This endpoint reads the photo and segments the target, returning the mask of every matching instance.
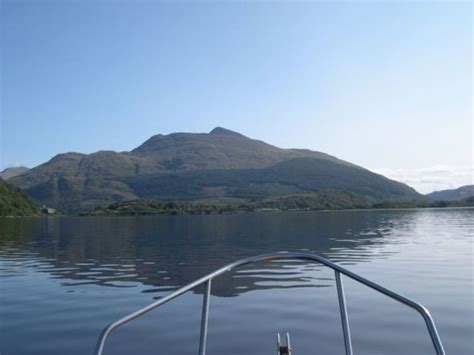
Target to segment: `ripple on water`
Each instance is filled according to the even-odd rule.
[[[0,220],[0,282],[1,286],[0,319],[0,342],[4,353],[26,354],[33,353],[54,355],[91,353],[100,330],[108,323],[167,294],[215,269],[242,257],[281,250],[315,252],[383,285],[422,302],[430,309],[436,321],[448,354],[474,354],[472,339],[474,314],[472,266],[474,231],[474,210],[433,210],[268,214],[257,215],[156,217],[129,219],[85,219],[63,218],[43,220]],[[240,349],[243,353],[260,354],[273,350],[275,333],[290,331],[295,348],[300,353],[312,353],[316,344],[320,352],[326,354],[342,354],[340,321],[333,273],[319,265],[287,261],[264,263],[238,270],[213,281],[209,327],[209,353],[225,354]],[[358,353],[377,354],[428,353],[425,330],[415,315],[344,277],[350,320],[353,325],[354,347]],[[125,329],[110,344],[112,354],[145,352],[160,347],[170,349],[168,355],[194,353],[198,335],[203,288],[198,288],[176,303],[172,303]]]

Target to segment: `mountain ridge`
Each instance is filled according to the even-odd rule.
[[[141,198],[163,198],[171,200],[183,200],[209,198],[234,197],[249,199],[268,198],[290,194],[311,192],[320,189],[339,189],[373,199],[412,198],[422,196],[407,186],[325,153],[303,149],[282,149],[262,141],[249,138],[239,133],[217,126],[208,133],[173,133],[165,135],[159,134],[153,136],[129,152],[101,151],[89,154],[71,152],[56,155],[49,161],[34,168],[19,176],[12,178],[10,182],[21,188],[37,202],[70,213],[80,212],[100,205]]]
[[[424,195],[433,200],[444,201],[449,201],[465,199],[474,196],[474,185],[466,185],[453,189],[449,189],[437,191]]]
[[[4,179],[2,180],[7,180],[11,178],[22,174],[28,171],[30,169],[29,168],[22,166],[19,166],[15,167],[11,167],[7,168],[0,172],[0,178]]]

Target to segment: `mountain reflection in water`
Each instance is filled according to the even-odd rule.
[[[308,212],[195,216],[104,217],[80,217],[0,219],[0,353],[7,354],[81,355],[91,353],[100,332],[105,325],[227,264],[249,256],[280,251],[307,252],[319,254],[355,272],[424,304],[432,312],[448,354],[468,355],[474,352],[472,340],[474,311],[473,307],[472,246],[474,231],[474,209],[411,210]],[[238,268],[213,280],[209,326],[208,354],[259,354],[272,352],[276,332],[290,332],[295,350],[300,354],[314,353],[315,345],[321,354],[340,354],[344,352],[334,273],[321,265],[287,260],[259,263]],[[369,355],[432,354],[432,347],[422,320],[416,313],[344,277],[348,309],[355,352]],[[194,354],[198,343],[203,288],[198,288],[131,323],[112,336],[106,354],[156,353],[156,349],[166,349],[166,355]]]
[[[2,271],[6,276],[29,269],[50,274],[55,278],[62,279],[62,286],[75,286],[81,284],[96,284],[109,287],[135,287],[137,282],[151,287],[141,292],[169,292],[240,258],[277,251],[297,251],[312,252],[347,264],[370,261],[371,257],[381,258],[391,254],[386,252],[374,254],[374,247],[383,245],[385,236],[389,235],[395,224],[412,225],[403,221],[388,219],[376,213],[363,218],[355,214],[319,213],[311,216],[312,224],[302,223],[309,215],[290,214],[292,219],[303,219],[298,229],[294,229],[294,223],[289,225],[284,214],[251,215],[227,216],[205,216],[102,218],[55,218],[22,220],[18,219],[0,219],[0,253],[7,261]],[[331,285],[313,281],[324,281],[328,278],[304,276],[302,271],[319,271],[323,266],[293,261],[276,261],[266,264],[264,271],[259,264],[243,267],[221,276],[211,291],[215,296],[230,297],[253,290],[300,287],[322,287]],[[373,218],[380,227],[374,231],[371,227],[374,223]],[[202,292],[202,288],[197,288],[195,292]]]

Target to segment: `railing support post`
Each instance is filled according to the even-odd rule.
[[[343,285],[341,279],[340,272],[336,270],[335,273],[335,277],[336,281],[339,304],[342,325],[344,338],[345,349],[346,355],[353,355],[351,337],[346,305]]]
[[[203,298],[202,312],[201,323],[200,338],[199,351],[199,355],[205,355],[206,351],[207,334],[208,326],[209,301],[210,297],[211,285],[212,279],[210,279],[205,283],[206,287],[205,292]]]

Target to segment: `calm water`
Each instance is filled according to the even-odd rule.
[[[243,257],[275,251],[308,251],[323,255],[366,277],[423,303],[432,313],[448,354],[474,354],[473,257],[474,209],[430,210],[277,213],[250,215],[208,216],[176,216],[101,218],[0,219],[0,351],[2,355],[19,354],[90,354],[101,329],[108,323],[227,263]],[[323,267],[292,262],[272,262],[242,269],[215,281],[210,307],[208,354],[274,354],[276,332],[291,332],[294,354],[342,354],[344,350],[333,273]],[[431,344],[422,320],[415,312],[349,280],[344,278],[355,354],[433,354]],[[202,289],[194,291],[123,328],[110,338],[106,354],[193,354],[197,353]]]

